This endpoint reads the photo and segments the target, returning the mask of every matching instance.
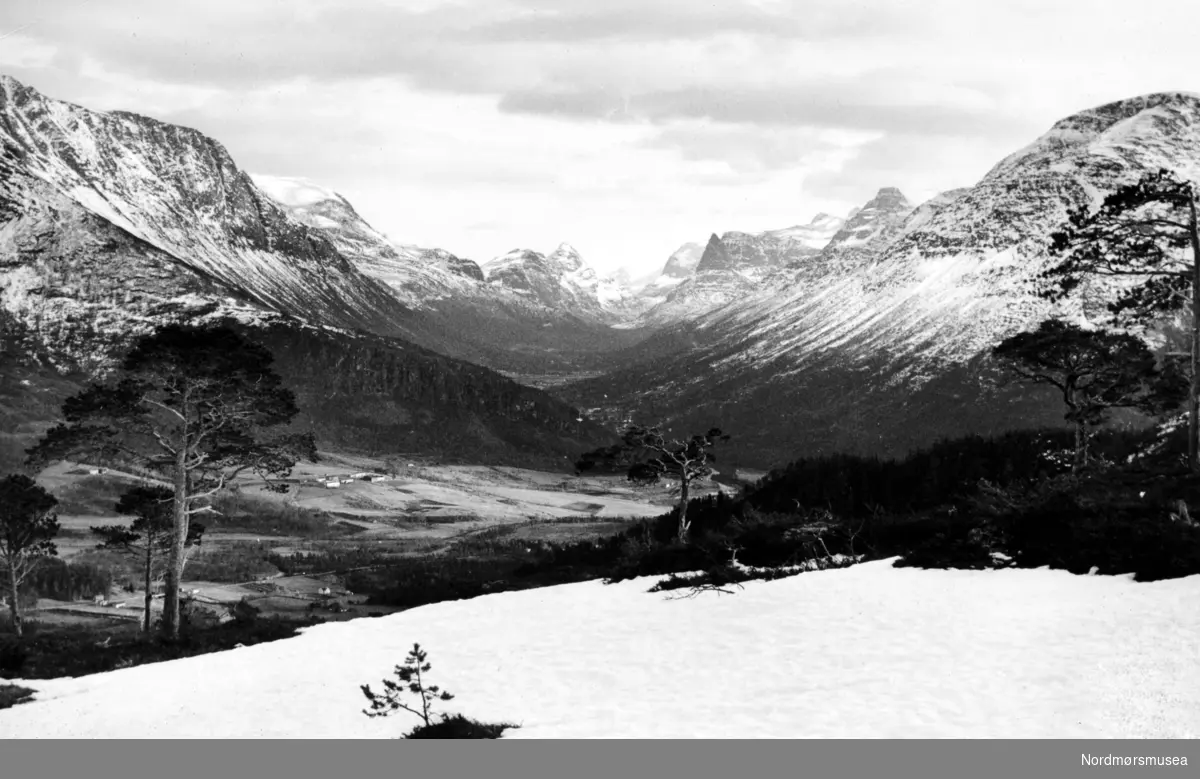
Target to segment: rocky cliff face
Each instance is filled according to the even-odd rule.
[[[655,286],[647,288],[643,293],[654,304],[642,317],[643,322],[652,326],[661,326],[698,318],[731,302],[749,297],[769,283],[774,287],[784,271],[801,267],[806,258],[819,254],[841,228],[845,220],[822,213],[817,215],[809,224],[754,234],[733,231],[711,236],[696,262],[686,264],[678,259],[679,252],[672,256]]]

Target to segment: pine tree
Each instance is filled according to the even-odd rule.
[[[619,444],[594,450],[583,455],[576,463],[576,472],[580,473],[605,466],[624,469],[629,480],[637,484],[648,485],[655,484],[665,478],[677,479],[679,483],[677,539],[684,544],[688,541],[691,524],[687,514],[691,486],[694,482],[707,480],[713,476],[715,456],[712,450],[716,443],[729,441],[730,437],[717,428],[710,429],[707,433],[684,439],[668,439],[659,428],[633,424],[626,429]]]
[[[312,434],[267,436],[267,431],[288,425],[299,413],[294,398],[272,367],[273,355],[263,347],[242,337],[232,326],[203,327],[171,325],[139,340],[108,383],[94,384],[81,393],[66,400],[62,409],[67,422],[52,428],[28,456],[31,466],[86,453],[128,459],[159,474],[172,485],[172,531],[164,589],[163,626],[167,639],[178,639],[180,625],[179,592],[191,517],[213,511],[209,499],[246,470],[257,474],[275,491],[287,491],[286,485],[271,481],[285,477],[300,457],[317,458]]]
[[[372,691],[369,685],[362,685],[361,690],[370,702],[371,709],[363,712],[370,717],[387,716],[398,710],[404,710],[419,716],[427,727],[431,725],[431,715],[432,705],[435,700],[448,701],[455,697],[448,692],[443,691],[436,685],[426,685],[424,675],[431,671],[431,664],[427,660],[427,653],[415,642],[403,665],[396,666],[394,672],[399,682],[386,679],[382,680],[383,692],[379,693]],[[401,702],[400,696],[406,691],[417,696],[420,702],[419,709]]]
[[[1025,381],[1048,384],[1058,389],[1067,408],[1065,418],[1074,425],[1076,433],[1073,471],[1087,466],[1089,429],[1101,423],[1109,409],[1122,407],[1153,411],[1167,405],[1170,397],[1178,405],[1186,396],[1186,387],[1181,386],[1177,376],[1159,369],[1154,355],[1137,336],[1100,330],[1089,330],[1058,320],[1050,319],[1042,322],[1036,331],[1019,333],[1005,340],[993,349],[992,354],[1010,371]]]
[[[13,630],[19,636],[24,633],[19,596],[20,585],[43,558],[57,555],[57,549],[52,540],[60,528],[54,509],[58,501],[43,488],[26,475],[13,474],[0,481],[0,562],[4,566]]]
[[[1128,279],[1138,282],[1123,289],[1109,307],[1115,321],[1145,324],[1169,312],[1186,310],[1190,319],[1190,387],[1188,395],[1189,431],[1189,467],[1200,473],[1200,231],[1197,219],[1196,186],[1162,169],[1115,191],[1094,211],[1085,204],[1071,210],[1066,227],[1052,236],[1051,252],[1064,258],[1042,275],[1048,286],[1041,292],[1046,299],[1059,300],[1075,292],[1087,277],[1096,276]]]
[[[144,606],[143,631],[149,633],[151,629],[152,583],[164,570],[162,558],[168,554],[171,547],[174,515],[173,508],[174,495],[171,490],[163,487],[137,486],[123,493],[115,507],[118,514],[135,516],[134,521],[128,526],[121,525],[93,526],[91,532],[103,539],[99,547],[121,551],[138,559],[143,568]],[[189,523],[185,551],[199,546],[206,526],[195,521]]]

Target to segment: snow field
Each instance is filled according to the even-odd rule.
[[[435,604],[388,617],[314,626],[294,639],[81,678],[27,682],[39,692],[35,701],[0,713],[0,737],[384,738],[401,735],[419,722],[404,712],[376,720],[365,717],[359,684],[378,684],[418,641],[434,665],[429,679],[458,696],[444,707],[486,721],[518,723],[505,738],[1082,737],[1196,737],[1200,732],[1200,612],[1195,607],[1200,577],[1141,585],[1123,577],[1082,577],[1050,570],[944,571],[896,569],[886,560],[770,582],[751,582],[733,594],[646,593],[656,576],[610,585],[591,582]]]

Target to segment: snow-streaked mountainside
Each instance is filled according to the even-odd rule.
[[[764,282],[775,277],[781,270],[797,267],[807,258],[820,252],[843,228],[845,220],[821,212],[809,224],[752,234],[733,231],[711,236],[706,245],[686,244],[670,258],[658,280],[641,293],[653,306],[644,315],[643,322],[654,326],[696,318],[733,301],[741,299],[764,287]]]
[[[886,188],[847,221],[822,252],[801,260],[786,284],[772,284],[698,319],[691,331],[695,346],[673,360],[655,359],[570,390],[577,403],[598,407],[619,386],[638,386],[638,396],[625,396],[620,414],[641,413],[735,430],[743,423],[755,431],[742,441],[769,464],[796,454],[798,446],[821,452],[837,448],[896,454],[944,435],[993,431],[1032,420],[984,401],[992,386],[963,373],[982,353],[1006,337],[1054,313],[1076,317],[1094,314],[1103,304],[1104,286],[1092,283],[1080,300],[1052,307],[1036,295],[1037,276],[1048,267],[1048,236],[1064,223],[1068,208],[1080,203],[1097,204],[1107,192],[1163,167],[1200,182],[1200,97],[1178,92],[1137,97],[1085,111],[1056,123],[1045,135],[996,164],[973,188],[945,193],[913,210],[899,191]],[[765,434],[754,421],[769,409],[775,429]]]
[[[0,139],[4,156],[5,238],[9,253],[36,242],[62,238],[49,235],[45,225],[68,211],[93,215],[142,244],[148,250],[172,258],[198,276],[217,283],[266,308],[290,314],[314,323],[396,334],[406,314],[404,306],[382,286],[357,271],[331,244],[277,208],[235,164],[222,145],[198,132],[125,112],[96,112],[48,98],[8,77],[0,77]],[[10,296],[28,281],[28,267],[24,280],[6,272],[5,286]]]
[[[427,249],[395,241],[367,224],[344,196],[307,179],[256,175],[253,180],[272,198],[298,220],[325,233],[343,255],[349,258],[365,274],[386,284],[404,303],[419,309],[446,298],[470,300],[483,307],[491,305],[534,307],[539,314],[580,316],[609,324],[624,321],[639,312],[639,302],[624,280],[613,274],[601,276],[566,242],[548,256],[526,249],[514,250],[481,266],[441,249]]]
[[[343,195],[306,179],[254,176],[260,187],[296,219],[324,234],[361,273],[382,283],[413,312],[412,334],[419,342],[445,354],[480,363],[535,384],[561,372],[599,369],[609,351],[630,345],[640,336],[624,329],[647,305],[632,292],[627,277],[598,275],[568,243],[549,255],[518,249],[481,266],[442,249],[427,249],[393,240],[366,223]]]
[[[502,738],[1195,738],[1200,736],[1200,610],[1200,577],[1137,584],[1124,576],[1079,576],[1056,570],[919,570],[880,561],[769,582],[750,581],[732,595],[647,594],[651,577],[604,585],[599,581],[506,593],[424,606],[386,617],[316,625],[294,638],[84,677],[20,682],[36,691],[33,701],[0,712],[0,737],[22,738],[396,738],[420,722],[406,711],[368,719],[359,685],[378,687],[416,642],[429,653],[430,681],[456,696],[434,710],[518,725]]]
[[[616,274],[599,275],[569,243],[561,243],[554,251],[547,255],[528,249],[515,249],[484,264],[482,268],[488,283],[515,292],[529,300],[554,310],[573,312],[577,315],[612,324],[626,323],[644,307],[639,299]]]
[[[641,290],[641,294],[648,298],[664,294],[691,276],[703,256],[706,246],[700,243],[685,243],[680,247],[669,257],[660,274],[651,281]]]
[[[426,302],[453,295],[468,296],[477,294],[483,275],[478,265],[440,249],[426,249],[393,241],[364,221],[346,198],[334,191],[303,178],[254,175],[253,179],[258,186],[299,221],[322,232],[362,273],[385,284],[401,301],[414,308],[422,308]]]
[[[424,446],[428,451],[481,453],[480,446],[511,462],[562,461],[585,441],[597,441],[599,430],[566,404],[481,367],[434,354],[418,345],[453,343],[452,336],[426,320],[339,251],[335,241],[350,238],[305,223],[354,213],[343,200],[339,210],[321,210],[315,189],[297,186],[286,193],[305,210],[301,220],[258,188],[220,144],[198,132],[125,112],[97,112],[46,97],[10,78],[0,76],[0,334],[6,351],[2,371],[51,369],[81,382],[108,368],[132,339],[165,324],[234,318],[273,348],[280,370],[301,401],[304,424],[331,442],[374,447]],[[32,435],[47,419],[9,409],[48,408],[31,397],[39,390],[33,382],[0,411],[7,429],[0,439],[0,455],[27,441],[7,438],[10,422]]]

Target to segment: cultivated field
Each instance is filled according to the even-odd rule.
[[[386,606],[366,605],[366,598],[343,587],[344,569],[288,576],[263,559],[269,555],[370,553],[372,560],[442,556],[462,542],[515,544],[568,541],[618,532],[634,520],[662,515],[676,500],[668,487],[639,488],[618,476],[579,476],[507,467],[438,464],[421,458],[382,460],[323,452],[319,463],[299,463],[288,480],[287,494],[268,492],[252,477],[241,478],[216,504],[223,514],[201,517],[207,528],[201,547],[193,555],[185,573],[186,593],[219,612],[244,599],[265,614],[299,618],[314,613],[326,619],[342,619],[395,610]],[[39,474],[38,481],[58,497],[61,531],[56,541],[60,558],[68,562],[85,562],[114,571],[114,585],[107,597],[70,601],[41,598],[34,618],[44,626],[134,627],[143,615],[144,591],[134,562],[113,552],[97,551],[92,526],[132,522],[112,511],[119,495],[130,486],[155,480],[133,474],[81,463],[57,463]],[[339,479],[337,487],[325,486],[326,480]],[[220,571],[220,581],[209,580],[213,571]],[[365,474],[384,476],[373,482]]]

